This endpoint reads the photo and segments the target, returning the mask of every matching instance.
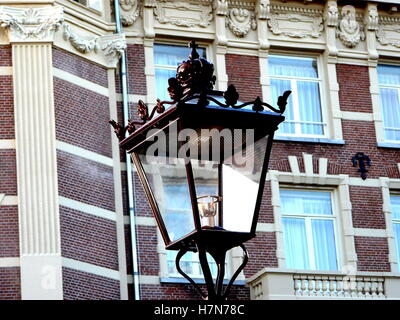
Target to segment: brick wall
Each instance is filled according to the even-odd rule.
[[[63,268],[62,271],[63,284],[64,300],[116,300],[120,299],[120,294],[119,281],[96,275],[67,268]]]
[[[368,66],[362,66],[343,64],[336,64],[337,78],[339,85],[339,92],[340,106],[342,111],[367,112],[372,112],[372,103],[370,91],[370,83],[368,70]]]
[[[0,258],[5,257],[19,257],[19,236],[18,213],[18,206],[0,206]]]
[[[81,78],[95,83],[104,87],[108,87],[108,82],[107,69],[85,59],[77,56],[61,49],[54,47],[53,48],[52,56],[53,60],[53,67],[63,70]]]
[[[111,167],[58,150],[57,153],[57,165],[58,175],[59,195],[67,198],[109,210],[114,211],[115,207],[113,176],[113,170]]]
[[[61,246],[62,256],[68,258],[80,261],[111,269],[118,270],[118,250],[117,243],[116,226],[115,222],[102,218],[97,217],[61,206],[60,211]]]
[[[19,267],[5,267],[0,269],[0,300],[21,300],[20,275],[20,271]]]
[[[262,97],[260,79],[259,58],[256,56],[251,56],[232,54],[226,54],[226,70],[228,77],[228,84],[233,84],[236,88],[239,93],[239,100],[245,102],[255,100],[259,95],[261,99]]]
[[[14,121],[13,98],[13,86],[12,81],[13,81],[11,76],[0,76],[0,135],[0,139],[14,139],[15,135],[14,128]],[[0,50],[1,55],[2,50]]]
[[[357,268],[359,271],[380,272],[391,272],[390,265],[388,259],[389,250],[387,240],[386,238],[360,237],[355,237],[355,246],[358,260],[357,263]]]
[[[110,157],[112,156],[111,145],[111,128],[108,122],[110,120],[109,101],[108,97],[102,95],[60,79],[54,77],[55,114],[56,120],[56,138],[61,141]]]

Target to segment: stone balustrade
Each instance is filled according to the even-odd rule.
[[[280,299],[400,299],[400,274],[392,273],[382,273],[358,272],[355,274],[347,274],[337,271],[338,272],[325,271],[327,272],[315,271],[282,270],[265,268],[247,280],[251,293],[251,300],[257,300]]]

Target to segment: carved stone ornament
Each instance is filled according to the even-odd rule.
[[[374,31],[378,30],[379,22],[379,18],[378,11],[376,6],[371,6],[368,10],[368,16],[367,14],[365,23],[367,27],[368,30]]]
[[[52,41],[54,32],[56,31],[63,21],[63,8],[59,6],[32,8],[18,8],[1,6],[0,9],[0,27],[7,27],[11,30],[10,37],[10,41]]]
[[[211,2],[203,1],[193,1],[189,2],[181,1],[171,1],[161,0],[156,2],[156,6],[154,9],[154,13],[158,21],[162,24],[167,24],[167,23],[183,27],[202,27],[204,28],[208,26],[213,18]]]
[[[214,9],[216,14],[222,16],[226,16],[228,13],[228,1],[226,0],[216,0],[214,4]]]
[[[337,27],[339,18],[339,10],[338,10],[336,2],[332,3],[329,3],[328,6],[325,17],[326,21],[326,25],[329,27]]]
[[[257,26],[254,12],[248,10],[243,8],[231,8],[228,12],[227,21],[226,19],[226,24],[229,28],[235,35],[239,37],[243,37],[249,33],[250,29],[255,31]]]
[[[97,37],[95,37],[91,39],[85,39],[79,36],[71,30],[71,28],[68,24],[64,23],[64,27],[63,36],[66,41],[70,41],[71,45],[77,50],[82,53],[88,53],[92,51],[97,52],[98,46],[97,41]]]
[[[125,39],[125,34],[114,34],[110,35],[106,35],[99,38],[99,46],[100,48],[108,59],[111,64],[114,61],[118,61],[122,53],[127,47],[126,38]]]
[[[341,15],[341,19],[339,23],[339,27],[337,31],[337,35],[344,45],[351,48],[355,47],[361,40],[365,40],[365,36],[362,24],[359,23],[356,18],[356,11],[354,7],[350,5],[347,5],[342,8]]]
[[[400,48],[400,18],[386,17],[381,17],[379,22],[378,29],[376,32],[376,36],[379,43],[384,46],[389,45]]]
[[[274,35],[283,35],[294,38],[307,38],[305,37],[319,38],[324,27],[323,24],[323,13],[321,10],[295,7],[273,6],[271,12],[272,12],[268,20],[268,25]]]
[[[140,14],[140,0],[119,0],[120,5],[121,9],[121,20],[123,25],[125,26],[129,26],[133,25],[135,21],[136,21]]]
[[[260,20],[264,20],[268,19],[270,12],[270,7],[269,0],[258,0],[257,6],[256,9],[257,16]]]

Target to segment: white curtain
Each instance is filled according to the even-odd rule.
[[[333,220],[324,220],[312,219],[312,227],[314,247],[315,265],[317,270],[337,270],[337,266],[336,247],[335,242]]]
[[[322,191],[290,190],[281,190],[281,211],[282,215],[286,215],[283,219],[285,254],[288,268],[303,269],[309,269],[314,268],[318,270],[337,270],[338,266],[337,264],[336,247],[334,232],[334,221],[328,217],[332,217],[331,193]],[[307,232],[312,234],[311,243],[307,243]],[[315,256],[309,256],[312,247]],[[287,215],[297,215],[297,217],[288,217]],[[324,216],[323,220],[316,216]]]
[[[310,269],[308,248],[306,234],[305,224],[304,219],[292,218],[283,218],[284,238],[284,242],[286,263],[286,267],[292,269]]]
[[[381,86],[380,91],[380,102],[382,110],[385,132],[385,140],[400,140],[400,103],[399,99],[400,79],[400,67],[396,66],[384,65],[378,65],[378,81]]]
[[[385,132],[385,140],[400,140],[400,104],[398,92],[398,89],[384,88],[380,88],[380,102],[382,109]]]
[[[395,195],[391,196],[391,200],[392,218],[395,219],[400,219],[400,196],[393,196]]]
[[[292,96],[297,90],[297,98],[300,118],[295,119],[293,108],[294,109],[292,97],[290,98],[285,116],[289,122],[284,122],[279,132],[289,134],[300,133],[314,135],[323,135],[323,129],[320,98],[318,75],[316,60],[312,58],[301,58],[277,56],[269,56],[269,70],[270,76],[290,77],[301,78],[311,78],[316,80],[306,80],[296,79],[292,81],[279,79],[271,79],[271,89],[272,103],[276,103],[277,97],[282,94],[285,90],[292,90]],[[295,128],[293,120],[297,121],[302,125],[295,133]]]
[[[395,237],[397,252],[397,257],[399,272],[400,270],[400,223],[395,223],[393,224]]]

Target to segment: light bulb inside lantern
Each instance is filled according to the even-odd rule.
[[[202,220],[202,227],[205,228],[211,228],[215,227],[215,218],[217,214],[218,208],[218,202],[221,201],[221,197],[217,196],[208,195],[206,196],[202,196],[197,198],[197,200],[200,216]]]

